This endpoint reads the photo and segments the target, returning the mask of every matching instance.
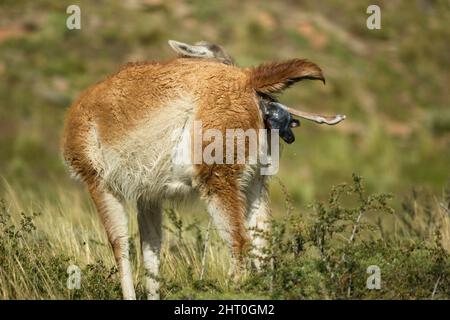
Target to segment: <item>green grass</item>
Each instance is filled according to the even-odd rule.
[[[422,204],[417,192],[403,204],[403,212],[397,213],[390,207],[391,196],[384,194],[366,195],[361,178],[355,176],[352,185],[342,184],[333,188],[327,201],[314,203],[306,212],[300,213],[292,207],[290,196],[286,193],[286,211],[274,214],[271,231],[259,234],[267,239],[269,245],[260,258],[264,272],[254,272],[249,265],[241,278],[235,282],[229,276],[230,258],[225,245],[208,221],[205,213],[193,213],[182,216],[174,209],[168,209],[165,214],[161,272],[161,296],[165,299],[409,299],[450,299],[450,221],[447,207],[438,206],[448,200],[431,200],[425,197]],[[121,297],[120,284],[112,253],[96,214],[83,192],[60,190],[54,200],[38,199],[31,193],[18,194],[4,182],[2,192],[4,198],[0,203],[0,298],[5,299],[117,299]],[[130,208],[131,256],[134,268],[134,279],[138,298],[144,298],[142,265],[134,211]],[[367,267],[377,265],[381,270],[381,290],[366,289]],[[70,264],[81,268],[81,289],[69,290],[66,285],[69,275],[67,271]],[[388,231],[379,221],[385,215],[390,215],[399,229]]]

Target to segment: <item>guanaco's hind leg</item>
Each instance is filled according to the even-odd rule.
[[[127,217],[121,202],[109,192],[98,186],[94,185],[95,186],[89,186],[89,190],[106,231],[107,235],[112,247],[120,275],[121,285],[124,299],[136,299],[135,291],[133,285],[131,264],[129,258],[129,239]]]
[[[159,299],[159,282],[157,278],[159,271],[160,257],[160,253],[162,234],[161,226],[162,222],[162,211],[160,205],[140,199],[137,204],[138,210],[138,220],[144,267],[146,272],[145,277],[145,284],[148,300],[154,300]]]
[[[252,245],[252,253],[255,255],[252,262],[256,269],[260,270],[262,265],[261,260],[265,256],[264,249],[268,246],[264,233],[268,231],[270,223],[271,214],[269,204],[267,177],[258,175],[254,179],[248,186],[247,197],[248,206],[247,215],[247,224],[250,231],[249,233]]]
[[[242,194],[237,184],[239,182],[231,177],[227,177],[218,184],[209,184],[208,188],[202,191],[202,198],[206,201],[208,212],[212,218],[217,229],[222,238],[227,242],[232,254],[232,267],[231,271],[238,277],[240,272],[244,266],[245,258],[248,248],[248,236],[245,224],[246,208],[246,203],[245,198]]]

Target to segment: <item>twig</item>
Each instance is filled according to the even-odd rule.
[[[204,280],[203,279],[205,268],[206,260],[207,248],[209,240],[209,236],[211,223],[211,219],[210,217],[208,224],[205,237],[205,240],[203,252],[201,264],[201,267],[200,280]]]
[[[363,214],[363,211],[360,211],[358,216],[353,227],[352,233],[349,239],[348,238],[348,242],[350,245],[353,241],[356,235],[357,228],[359,224]],[[352,278],[350,277],[349,285],[347,291],[347,297],[349,298],[351,295],[351,288]],[[342,256],[342,261],[345,261],[345,251]]]
[[[444,203],[440,203],[441,208],[448,214],[450,215],[450,209],[445,206]]]
[[[351,289],[352,279],[351,274],[349,280],[349,285],[347,289],[347,298],[350,298],[351,296]]]
[[[285,197],[286,215],[289,216],[294,209],[294,207],[292,199],[288,191],[286,186],[278,176],[275,176],[275,178],[279,184]]]
[[[433,293],[432,291],[431,299],[434,299],[435,294],[436,294],[439,283],[441,279],[442,275],[440,275],[437,280],[434,286]]]
[[[363,214],[363,211],[360,211],[360,212],[355,223],[353,227],[352,233],[348,241],[348,243],[351,243],[354,239],[356,234],[357,226],[358,226],[360,221]]]
[[[362,217],[363,213],[361,210],[357,218],[353,227],[352,233],[348,241],[349,244],[352,243],[356,235],[357,228]],[[342,256],[341,261],[345,261],[345,251]]]

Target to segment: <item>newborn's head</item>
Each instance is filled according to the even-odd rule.
[[[291,114],[287,111],[283,105],[279,103],[274,101],[270,101],[262,100],[262,103],[265,105],[263,109],[266,126],[270,129],[278,129],[280,137],[287,143],[290,144],[294,142],[295,138],[294,134],[290,128],[298,127],[300,124],[299,120],[293,119]]]

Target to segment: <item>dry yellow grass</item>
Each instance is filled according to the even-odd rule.
[[[21,213],[41,213],[34,220],[36,230],[31,237],[27,238],[27,242],[21,241],[20,245],[25,254],[30,256],[30,260],[39,260],[39,256],[29,248],[37,246],[40,240],[46,239],[46,251],[41,255],[65,256],[70,257],[67,266],[74,264],[82,268],[89,264],[102,261],[107,268],[113,268],[115,264],[113,255],[104,230],[90,199],[85,192],[76,187],[69,189],[56,187],[50,199],[40,197],[34,193],[22,189],[18,192],[5,181],[2,182],[0,194],[12,216],[12,220],[17,226],[21,218]],[[197,278],[200,274],[202,269],[202,259],[203,251],[199,252],[198,245],[192,233],[183,233],[182,242],[176,235],[165,228],[162,254],[161,275],[167,281],[187,279],[186,273],[189,269]],[[30,275],[26,273],[19,260],[14,257],[2,257],[9,260],[13,274],[6,274],[0,267],[0,298],[5,299],[11,298],[11,292],[5,291],[7,287],[21,288],[13,296],[19,299],[41,299],[42,297],[34,288],[36,284],[31,282]],[[215,231],[211,227],[210,234],[210,240],[206,245],[206,256],[204,268],[209,277],[217,279],[217,285],[225,288],[228,284],[229,256],[226,248],[219,239]],[[134,284],[139,284],[142,279],[143,271],[141,260],[136,214],[134,206],[128,205],[127,210],[129,217],[130,243],[133,250]],[[70,292],[63,296],[58,288],[54,288],[46,269],[38,270],[44,280],[43,284],[47,293],[47,298],[57,299],[70,297]],[[206,233],[207,219],[206,213],[201,213],[199,220],[205,223],[195,223],[197,227],[204,237]],[[192,212],[186,216],[181,218],[185,226],[192,217]],[[164,222],[165,227],[171,223],[166,218]],[[164,296],[170,297],[171,292],[167,291]],[[9,286],[4,285],[9,282]]]

